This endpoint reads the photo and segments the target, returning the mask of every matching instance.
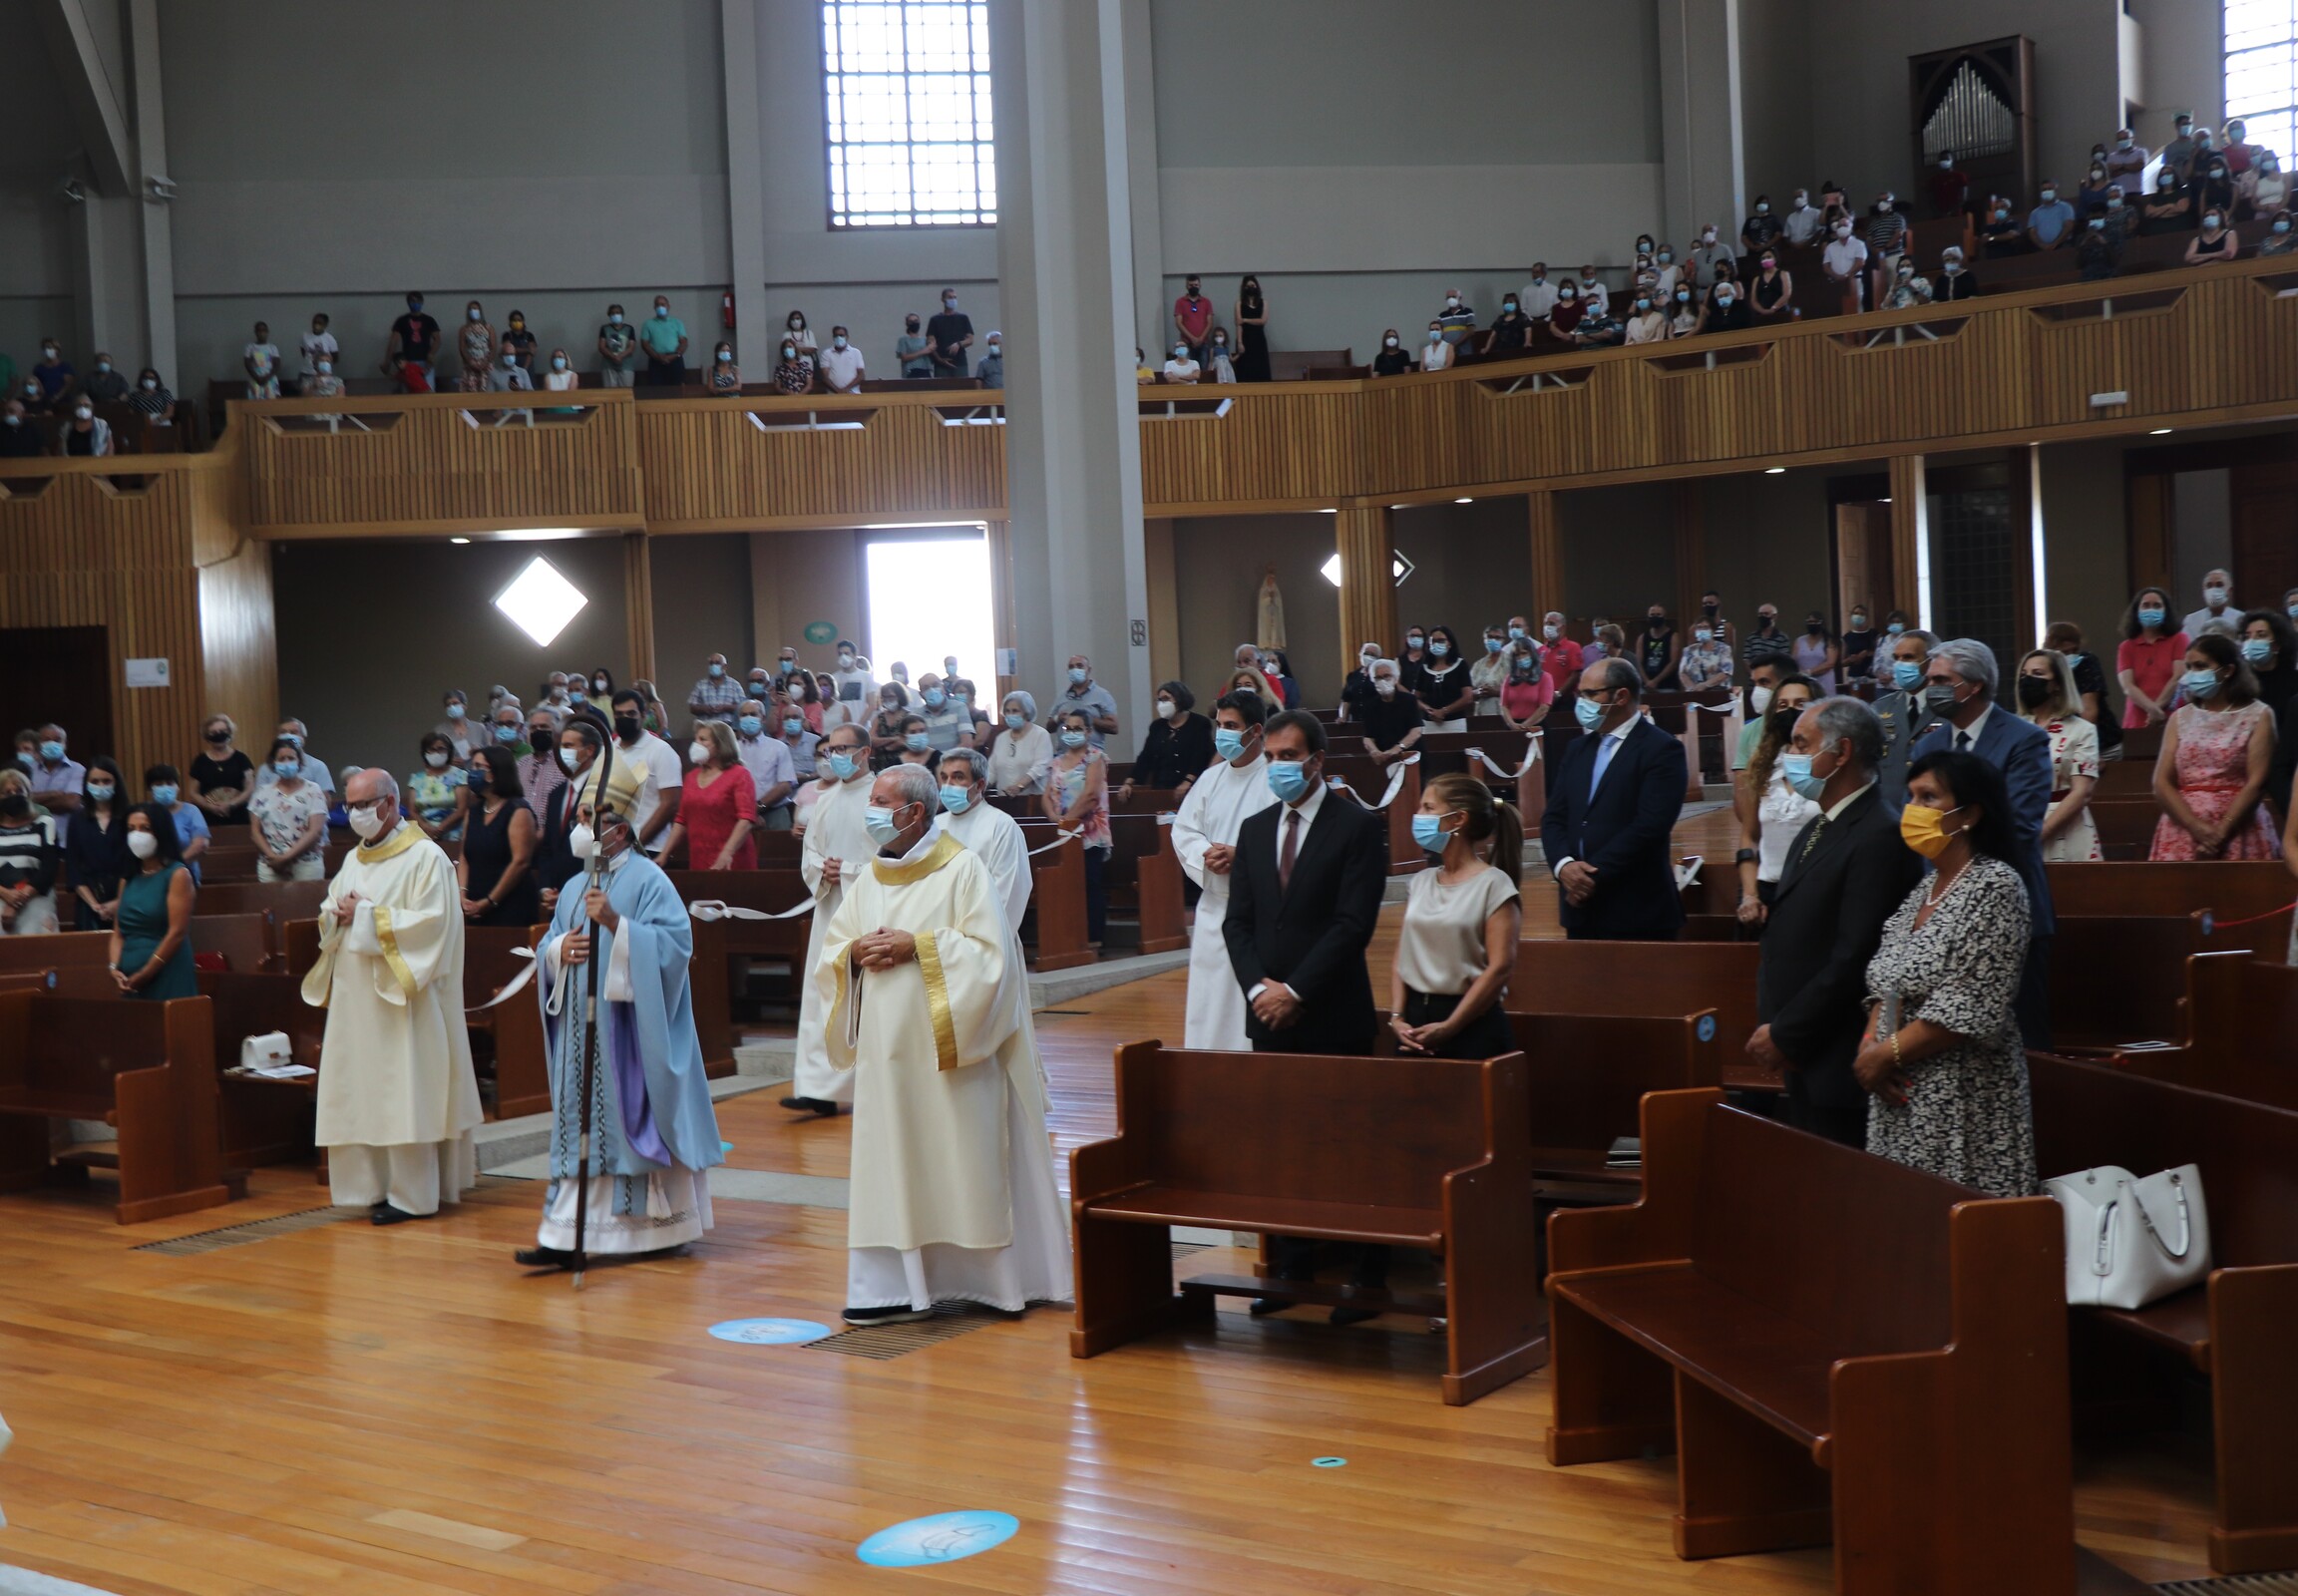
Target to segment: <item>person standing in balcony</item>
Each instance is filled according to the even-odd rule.
[[[942,310],[928,323],[927,332],[931,346],[932,375],[937,378],[961,379],[968,375],[968,350],[974,338],[974,329],[968,316],[958,308],[958,296],[955,287],[946,287],[942,295]]]
[[[684,385],[686,373],[684,358],[689,346],[688,332],[683,321],[671,315],[667,295],[656,295],[653,304],[652,315],[638,331],[639,341],[647,357],[649,379],[654,385],[676,387]]]
[[[495,331],[485,318],[481,301],[474,299],[468,303],[465,322],[459,330],[457,345],[460,363],[459,391],[475,393],[488,391],[496,358],[497,340]]]
[[[258,320],[254,325],[252,338],[243,349],[242,362],[247,380],[246,397],[252,400],[266,400],[281,397],[278,376],[279,350],[271,340],[267,323]]]
[[[866,375],[866,363],[862,351],[851,343],[847,326],[833,326],[830,346],[817,354],[816,368],[827,390],[835,394],[859,394]]]

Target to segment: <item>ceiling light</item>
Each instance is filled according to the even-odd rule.
[[[1884,496],[1875,502],[1883,504],[1889,504],[1893,502],[1890,496]]]
[[[537,557],[494,598],[494,605],[541,646],[549,645],[589,600],[543,557]]]
[[[1787,468],[1781,467],[1773,467],[1771,468],[1765,468],[1764,474],[1769,475],[1783,474]]]
[[[2158,436],[2167,435],[2171,433],[2173,429],[2165,427],[2166,428],[2153,429],[2149,432],[2148,436]]]
[[[1337,508],[1325,508],[1317,512],[1322,514],[1333,515],[1337,514]]]
[[[582,529],[569,528],[526,528],[500,531],[491,535],[496,541],[562,541],[587,536]]]
[[[1474,502],[1473,498],[1463,497],[1461,498],[1456,498],[1453,502],[1458,505],[1466,505]]]
[[[467,545],[472,541],[467,537],[454,537],[450,539],[451,544],[458,545]]]

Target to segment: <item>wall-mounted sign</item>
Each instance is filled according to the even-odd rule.
[[[168,687],[171,683],[169,658],[164,657],[130,658],[125,661],[126,685],[131,688],[148,687]]]
[[[819,645],[832,643],[838,638],[838,629],[835,623],[825,620],[817,620],[806,625],[803,630],[804,639],[808,642]]]

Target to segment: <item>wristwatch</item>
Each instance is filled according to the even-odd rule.
[[[1734,856],[1734,864],[1758,863],[1760,858],[1757,849],[1747,848],[1739,848]]]

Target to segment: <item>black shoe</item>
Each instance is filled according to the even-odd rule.
[[[514,1256],[516,1265],[523,1268],[558,1268],[572,1265],[574,1256],[572,1252],[548,1247],[537,1246],[517,1250]]]
[[[834,1117],[840,1112],[839,1105],[832,1101],[796,1095],[780,1099],[780,1106],[791,1110],[805,1112],[824,1117]]]
[[[430,1216],[420,1215],[399,1209],[386,1202],[371,1210],[371,1223],[376,1226],[392,1225],[419,1220]]]
[[[1296,1305],[1291,1299],[1264,1297],[1252,1299],[1249,1305],[1249,1314],[1253,1317],[1263,1317],[1282,1312]]]
[[[1333,1325],[1345,1327],[1363,1323],[1379,1317],[1379,1311],[1367,1308],[1343,1305],[1335,1307],[1331,1310],[1330,1321]]]
[[[933,1309],[919,1310],[904,1304],[879,1308],[847,1308],[841,1316],[849,1326],[868,1328],[886,1325],[921,1322],[933,1317]]]

